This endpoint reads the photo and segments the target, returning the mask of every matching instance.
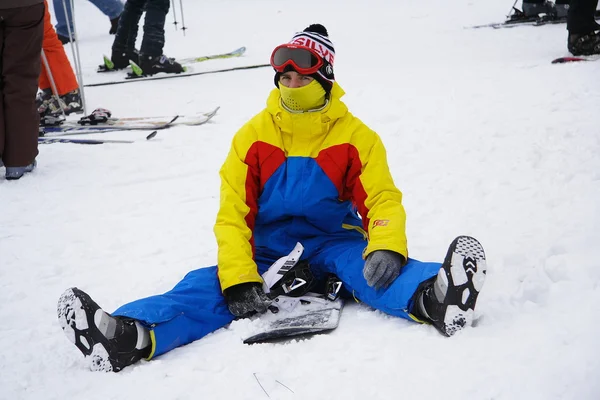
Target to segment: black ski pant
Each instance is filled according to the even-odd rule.
[[[44,27],[43,23],[45,10],[44,3],[34,5],[7,9],[0,9],[0,156],[6,167],[22,167],[31,164],[38,154],[39,118],[35,102],[41,66],[41,55]]]
[[[569,7],[567,22],[567,28],[570,34],[587,34],[597,30],[597,25],[595,19],[595,15],[598,3],[598,0],[571,0],[570,9]]]
[[[166,17],[170,7],[170,0],[127,0],[122,14],[120,18],[116,36],[112,48],[113,52],[130,52],[134,49],[138,33],[138,27],[141,16],[144,11],[146,12],[144,24],[144,33],[140,53],[145,56],[158,56],[162,55],[165,41],[165,35],[164,28]]]

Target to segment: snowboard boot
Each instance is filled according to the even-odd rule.
[[[104,311],[84,292],[75,287],[67,290],[62,294],[58,302],[57,309],[59,323],[70,341],[75,344],[85,357],[91,357],[90,369],[94,371],[111,371],[118,372],[127,366],[149,356],[151,349],[151,345],[148,331],[137,321],[121,317],[114,317]]]
[[[35,168],[37,164],[35,160],[34,159],[33,163],[23,167],[8,167],[7,165],[5,175],[6,180],[17,180],[19,179],[26,173],[32,172]]]
[[[177,74],[186,71],[180,63],[176,62],[174,58],[169,58],[165,55],[157,56],[148,56],[140,55],[140,66],[143,72],[143,75],[153,75],[160,72],[169,73],[173,73]]]
[[[139,52],[136,48],[131,50],[123,51],[112,50],[111,59],[112,65],[110,66],[107,65],[106,67],[111,70],[118,70],[126,68],[129,66],[129,62],[130,60],[137,64],[139,63]]]
[[[568,50],[572,55],[577,56],[584,56],[589,55],[600,54],[600,34],[593,31],[587,34],[578,34],[570,33],[568,37]]]
[[[451,243],[444,261],[435,279],[426,282],[417,294],[414,314],[418,317],[430,322],[439,331],[446,336],[451,336],[464,328],[472,325],[475,305],[486,276],[486,260],[483,248],[477,240],[468,236],[459,236]]]

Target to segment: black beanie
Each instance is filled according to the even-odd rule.
[[[329,38],[327,29],[322,24],[312,24],[302,31],[295,34],[289,43],[292,44],[309,48],[318,53],[323,62],[322,66],[316,73],[309,75],[319,82],[328,95],[330,93],[335,79],[334,75],[333,66],[335,55],[335,50],[332,43]],[[277,87],[279,87],[279,80],[281,73],[276,72],[274,80]],[[293,70],[292,66],[288,66],[285,71]]]

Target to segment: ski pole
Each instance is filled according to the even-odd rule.
[[[56,99],[63,115],[64,116],[66,117],[66,114],[55,83],[47,58],[43,49],[42,48],[41,54],[42,60],[46,71],[50,82],[53,95]]]
[[[81,96],[82,106],[84,114],[87,114],[85,97],[84,90],[84,86],[79,49],[76,34],[75,12],[74,8],[74,4],[73,0],[67,0],[63,0],[63,7],[65,14],[68,17],[66,2],[70,1],[71,11],[71,21],[73,24],[73,31],[69,23],[67,23],[67,27],[70,40],[71,49],[74,61],[76,75],[79,87],[79,91]]]
[[[173,24],[175,25],[175,29],[177,32],[177,26],[178,24],[176,14],[176,5],[175,0],[172,0],[172,7],[171,7],[173,11],[173,17],[174,21]]]
[[[515,0],[510,10],[509,11],[509,15],[508,13],[507,18],[510,18],[511,15],[513,10],[515,9],[515,6],[518,0]]]
[[[188,28],[185,26],[184,17],[183,4],[182,0],[179,0],[180,6],[181,15],[182,29],[185,37],[185,30]]]
[[[78,44],[79,42],[74,40],[71,44],[75,46],[74,47],[76,52],[76,72],[78,77],[79,89],[81,97],[84,115],[87,115],[85,96],[84,90],[83,88],[84,86],[82,70],[80,53]],[[75,15],[74,0],[71,0],[71,8],[73,17],[72,22],[73,20],[73,31],[76,38],[76,26]]]

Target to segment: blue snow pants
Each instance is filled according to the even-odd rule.
[[[229,311],[220,287],[216,265],[191,271],[170,291],[164,294],[137,300],[122,306],[112,314],[116,316],[123,316],[141,321],[150,331],[153,346],[150,358],[163,354],[175,348],[192,342],[228,324],[236,318]],[[376,290],[369,286],[363,276],[364,261],[361,255],[367,243],[362,239],[351,238],[329,241],[311,249],[306,244],[303,258],[309,261],[311,269],[317,277],[332,272],[340,278],[346,291],[359,300],[372,307],[388,314],[408,319],[412,319],[409,315],[412,306],[411,299],[419,284],[435,276],[441,267],[439,262],[421,262],[410,258],[397,279],[386,289]],[[256,261],[261,275],[277,260],[256,255]]]
[[[53,0],[54,10],[54,15],[57,21],[57,23],[55,27],[58,34],[65,37],[69,37],[69,27],[72,34],[74,30],[71,4],[71,0]],[[121,0],[88,0],[91,2],[103,13],[111,20],[121,15],[123,11],[124,6]],[[65,7],[66,5],[67,14],[65,14]]]

